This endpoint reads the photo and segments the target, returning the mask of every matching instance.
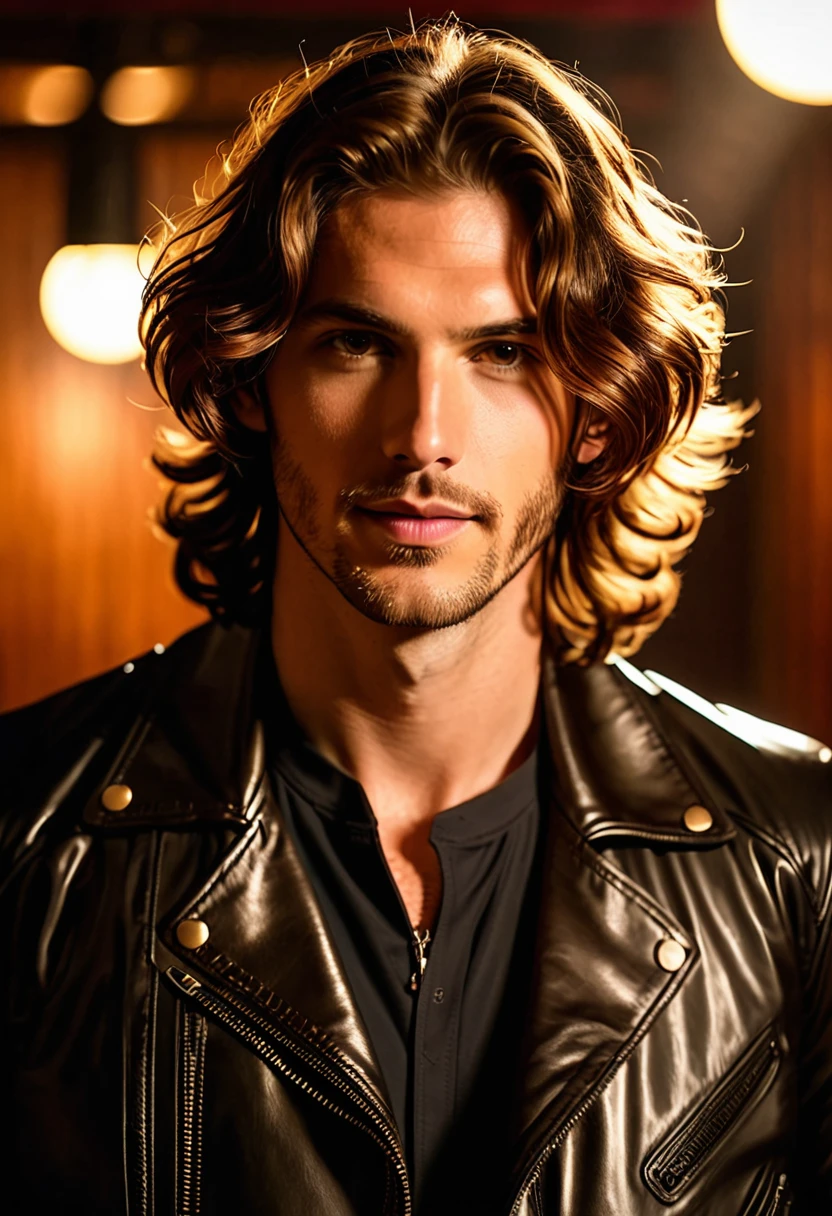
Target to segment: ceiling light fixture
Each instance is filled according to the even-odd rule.
[[[784,99],[811,105],[832,105],[832,3],[828,0],[716,0],[716,14],[721,33],[728,50],[742,71],[759,86]]]
[[[49,333],[65,349],[79,358],[104,364],[124,363],[138,358],[141,353],[138,326],[143,281],[135,229],[135,153],[133,133],[110,123],[98,112],[92,109],[74,129],[70,147],[66,244],[55,253],[44,270],[40,286],[41,313]]]

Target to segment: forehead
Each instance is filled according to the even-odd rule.
[[[528,294],[524,285],[521,252],[526,246],[527,230],[519,207],[500,193],[458,189],[437,195],[414,195],[382,191],[344,201],[321,227],[307,299],[347,285],[372,291],[397,291],[407,296],[410,287],[417,297],[426,291],[446,295],[449,304],[461,293],[500,292],[518,305],[528,306]]]

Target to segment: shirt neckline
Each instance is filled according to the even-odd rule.
[[[290,786],[320,814],[340,822],[351,830],[375,834],[378,823],[361,784],[322,756],[309,742],[293,714],[283,691],[270,646],[264,646],[263,680],[260,695],[269,764]],[[506,830],[515,820],[532,811],[538,800],[538,773],[540,750],[537,745],[530,755],[514,770],[495,786],[436,814],[431,829],[431,842],[472,846],[483,843]]]

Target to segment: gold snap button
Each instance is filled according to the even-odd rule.
[[[684,825],[690,831],[696,833],[707,831],[713,824],[713,815],[704,806],[698,805],[693,805],[686,809],[683,816]]]
[[[126,785],[114,784],[105,788],[101,795],[101,802],[105,809],[111,812],[121,812],[132,802],[133,793],[131,788]]]
[[[209,929],[206,923],[200,920],[186,920],[177,925],[176,935],[180,944],[187,949],[192,950],[197,948],[204,944],[209,938]]]
[[[656,953],[657,962],[661,968],[669,972],[674,972],[679,970],[685,962],[687,953],[684,947],[677,941],[673,939],[665,939],[659,943]]]

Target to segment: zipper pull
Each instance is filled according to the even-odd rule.
[[[781,1174],[778,1180],[778,1185],[774,1197],[774,1204],[770,1211],[773,1216],[780,1210],[780,1202],[787,1183],[787,1178],[786,1174]]]
[[[431,938],[430,931],[426,929],[420,933],[420,930],[413,929],[413,941],[417,967],[410,979],[410,989],[414,992],[418,991],[427,963],[427,953]]]
[[[196,978],[176,967],[169,967],[166,971],[167,977],[182,991],[189,995],[202,986]]]

